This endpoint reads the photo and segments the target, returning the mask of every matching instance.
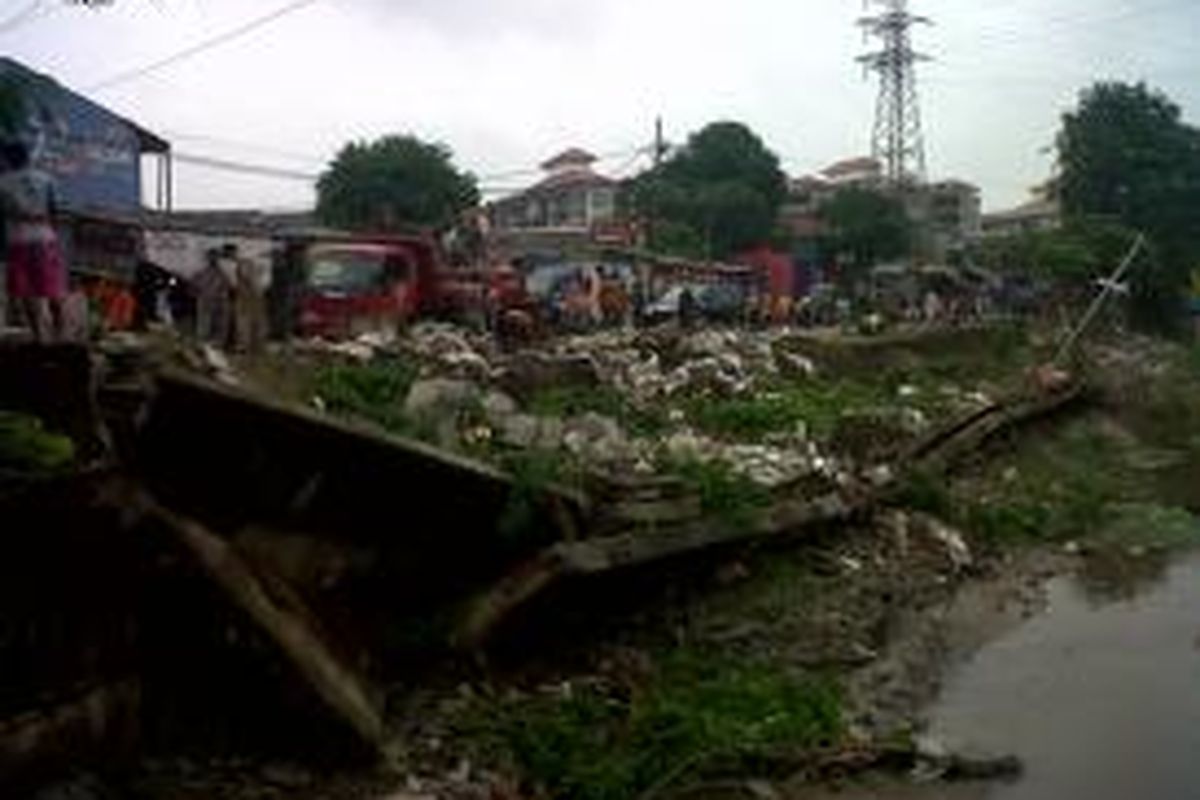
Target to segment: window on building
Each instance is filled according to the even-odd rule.
[[[591,190],[591,209],[592,219],[598,221],[603,221],[611,219],[615,213],[615,192],[610,188],[599,188]]]

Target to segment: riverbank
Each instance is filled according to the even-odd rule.
[[[475,658],[451,658],[390,684],[386,703],[395,759],[383,772],[327,776],[310,764],[261,763],[249,758],[161,752],[118,781],[122,797],[268,798],[805,797],[817,786],[955,773],[952,756],[923,744],[923,714],[954,667],[1046,606],[1046,579],[1074,573],[1097,585],[1145,577],[1192,543],[1200,420],[1196,366],[1188,350],[1141,340],[1093,346],[1084,367],[1094,391],[1090,403],[1009,439],[994,440],[946,477],[916,474],[886,503],[797,543],[757,544],[629,572],[618,583],[582,580],[550,591],[519,613]],[[556,480],[582,464],[619,469],[676,464],[659,456],[673,442],[687,441],[706,468],[690,473],[702,512],[752,520],[763,492],[795,478],[786,471],[867,480],[906,435],[902,422],[934,421],[1000,391],[1047,348],[1042,341],[1005,332],[992,339],[870,346],[710,335],[697,343],[612,341],[590,367],[580,365],[568,343],[532,360],[507,394],[514,403],[487,403],[499,355],[486,357],[487,371],[444,333],[414,359],[344,357],[283,381],[297,400],[484,456],[552,453]],[[420,381],[471,381],[480,391],[413,418],[408,401]],[[538,436],[518,444],[499,442],[513,418],[533,417]],[[228,370],[248,385],[279,384],[279,375],[235,365]],[[477,373],[442,374],[444,365]]]

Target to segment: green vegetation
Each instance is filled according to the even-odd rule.
[[[981,494],[970,490],[957,498],[956,520],[967,529],[991,541],[1060,541],[1092,535],[1102,527],[1109,514],[1108,503],[1137,499],[1143,492],[1142,485],[1130,479],[1125,455],[1119,443],[1096,426],[1095,420],[1080,419],[1044,440],[1033,442],[1019,453],[1014,465],[1003,469],[998,465],[993,471],[992,489]]]
[[[348,415],[371,421],[392,432],[407,435],[414,433],[414,423],[403,414],[404,401],[416,377],[416,368],[402,362],[389,360],[362,364],[347,363],[324,366],[317,371],[314,381],[313,392],[321,398],[329,412],[340,415]]]
[[[706,462],[695,460],[676,460],[662,465],[665,472],[678,476],[694,491],[699,495],[702,510],[731,525],[744,526],[754,524],[763,509],[769,505],[771,497],[769,492],[745,476],[733,471],[726,463],[714,461]]]
[[[785,384],[751,396],[728,398],[694,397],[687,404],[688,419],[700,430],[710,435],[758,443],[770,434],[793,431],[799,423],[804,423],[812,433],[821,436],[830,434],[838,420],[847,410],[875,405],[883,398],[884,387],[865,381],[809,381]]]
[[[909,478],[895,500],[898,504],[937,515],[990,543],[1005,544],[1082,540],[1101,542],[1148,543],[1153,538],[1168,546],[1188,538],[1193,527],[1189,513],[1162,505],[1159,473],[1140,469],[1138,464],[1145,447],[1124,432],[1110,430],[1100,418],[1084,417],[1045,437],[1027,441],[1013,458],[994,462],[977,478],[949,487],[935,476],[917,473]]]
[[[497,530],[504,540],[513,544],[548,543],[555,538],[556,531],[538,528],[536,523],[546,517],[538,513],[539,505],[544,499],[544,494],[549,487],[578,485],[582,477],[580,467],[559,451],[530,450],[493,453],[501,465],[513,478],[514,485],[497,525]]]
[[[1029,232],[998,238],[985,238],[978,243],[973,254],[981,266],[1003,274],[1021,272],[1042,278],[1063,281],[1073,281],[1080,284],[1111,274],[1135,240],[1136,232],[1123,225],[1109,220],[1084,218],[1068,220],[1060,229]]]
[[[1056,186],[1067,220],[1107,219],[1145,233],[1150,241],[1149,252],[1132,274],[1132,309],[1135,321],[1152,330],[1177,330],[1183,320],[1184,301],[1192,271],[1200,257],[1200,130],[1183,122],[1180,108],[1165,95],[1144,85],[1096,83],[1081,94],[1078,108],[1065,115],[1057,141],[1060,171]]]
[[[651,248],[690,257],[698,256],[724,258],[745,249],[770,242],[775,234],[778,212],[786,196],[786,178],[775,155],[754,132],[739,122],[716,122],[691,135],[686,145],[660,166],[639,176],[632,186],[630,200],[635,212],[653,220]]]
[[[807,751],[838,739],[842,733],[841,691],[830,679],[794,676],[769,667],[696,652],[680,652],[663,657],[644,684],[630,687],[592,683],[567,687],[553,694],[483,702],[472,709],[462,724],[463,732],[485,751],[505,758],[550,796],[587,800],[622,800],[657,788],[663,790],[711,767],[789,750]]]
[[[843,273],[843,288],[849,292],[856,282],[866,278],[870,269],[879,263],[899,259],[909,254],[913,238],[912,225],[903,202],[899,197],[871,189],[847,188],[839,191],[819,209],[820,216],[830,229],[826,246],[829,252],[847,255],[849,270]]]
[[[0,474],[12,472],[22,475],[43,475],[56,473],[70,467],[75,457],[74,443],[67,437],[46,431],[40,419],[23,414],[0,410]]]
[[[317,214],[323,222],[336,227],[380,231],[395,230],[406,225],[443,226],[454,223],[461,212],[475,206],[480,200],[475,178],[453,166],[451,150],[442,144],[424,142],[411,135],[392,135],[370,142],[353,142],[345,146],[318,182]]]
[[[577,386],[563,386],[544,389],[531,397],[527,408],[532,415],[563,418],[585,414],[591,412],[612,418],[620,424],[623,429],[637,435],[654,436],[661,434],[668,426],[667,418],[661,407],[640,408],[617,389],[610,386],[583,387]]]
[[[1112,543],[1124,546],[1138,546],[1171,549],[1193,546],[1200,543],[1200,519],[1185,509],[1161,506],[1155,503],[1115,503],[1108,507],[1107,519],[1094,540],[1102,544]]]

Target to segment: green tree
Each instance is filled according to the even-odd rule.
[[[474,177],[457,169],[453,164],[451,151],[444,145],[424,142],[412,136],[393,135],[371,142],[357,142],[346,145],[318,182],[317,216],[326,224],[351,229],[391,230],[407,225],[443,227],[452,224],[459,213],[478,204],[480,197]]]
[[[634,205],[639,214],[654,221],[651,247],[663,250],[678,241],[703,242],[705,255],[722,258],[747,248],[769,242],[774,234],[779,209],[786,196],[786,181],[777,157],[751,129],[738,122],[717,122],[709,125],[690,137],[687,145],[656,169],[640,176],[633,184]],[[658,233],[670,231],[670,238]]]
[[[1150,253],[1133,275],[1135,321],[1160,328],[1181,320],[1183,292],[1192,269],[1200,260],[1200,132],[1182,121],[1180,108],[1164,95],[1141,84],[1099,83],[1082,92],[1078,108],[1066,114],[1057,141],[1060,166],[1059,191],[1067,221],[1101,218],[1118,221],[1147,235],[1151,243]]]
[[[26,113],[26,104],[25,93],[22,85],[14,76],[5,76],[0,79],[0,134],[9,135],[16,133],[24,121]]]
[[[827,244],[830,250],[843,258],[849,268],[845,275],[849,281],[858,281],[874,265],[884,261],[901,258],[909,254],[912,242],[912,226],[902,200],[895,196],[864,188],[846,188],[838,192],[820,208],[819,214],[829,230]]]
[[[1060,282],[1079,283],[1106,277],[1129,249],[1136,237],[1133,230],[1119,223],[1091,218],[1069,220],[1061,229],[1037,231],[984,239],[975,247],[972,257],[980,266],[999,273],[1029,275]]]

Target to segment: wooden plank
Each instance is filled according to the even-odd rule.
[[[379,704],[373,699],[378,693],[369,690],[367,680],[336,656],[319,631],[311,614],[299,596],[281,579],[271,579],[260,565],[257,573],[227,542],[196,521],[175,513],[159,504],[146,491],[124,487],[124,511],[134,516],[149,517],[161,523],[185,553],[190,554],[200,568],[235,606],[244,612],[251,622],[263,632],[327,707],[377,753],[384,756],[384,722]]]

